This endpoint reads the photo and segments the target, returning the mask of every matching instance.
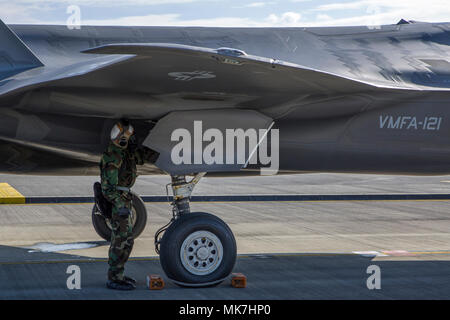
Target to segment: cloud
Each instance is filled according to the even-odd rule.
[[[133,8],[137,6],[142,6],[144,7],[171,4],[173,8],[178,4],[185,4],[197,2],[210,3],[216,3],[224,0],[13,0],[0,0],[0,19],[7,23],[46,24],[65,24],[68,17],[65,11],[57,11],[62,8],[74,5],[80,6],[82,10],[82,14],[91,8],[101,8],[105,10],[113,7],[116,12],[119,7],[125,13],[128,8]],[[44,21],[40,18],[44,15],[47,17],[54,17]]]
[[[81,25],[111,25],[134,26],[194,26],[217,27],[293,27],[301,25],[301,14],[293,12],[287,12],[280,15],[272,14],[262,21],[249,18],[229,17],[221,17],[205,19],[183,19],[180,14],[151,15],[139,16],[131,16],[114,19],[100,20],[83,20]]]
[[[0,7],[1,5],[0,14],[0,19],[7,23],[11,23],[24,22],[32,24],[34,23],[37,24],[42,23],[42,21],[36,13],[41,11],[45,9],[45,6],[40,6],[36,4],[32,4],[25,6],[16,3],[8,2],[6,5],[6,1],[0,1]]]
[[[115,19],[97,20],[82,20],[82,25],[101,25],[134,26],[193,26],[216,27],[252,27],[269,26],[266,24],[261,24],[258,22],[247,18],[229,17],[222,17],[207,19],[195,19],[187,20],[181,19],[181,15],[177,14],[166,14],[162,15],[155,15],[135,16],[123,17]]]
[[[167,4],[178,4],[198,2],[212,2],[210,3],[221,1],[219,0],[15,0],[14,3],[24,5],[37,5],[35,4],[44,5],[76,5],[90,7],[106,7],[119,6],[123,7],[136,6],[147,6]],[[0,3],[3,7],[3,3],[8,4],[11,2],[2,0]]]
[[[280,15],[272,14],[266,19],[272,26],[281,26],[285,27],[294,26],[298,26],[302,16],[301,15],[300,13],[292,12],[286,12]]]
[[[82,13],[94,7],[104,6],[105,17],[109,12],[114,13],[113,18],[82,20],[82,25],[108,25],[179,26],[258,27],[297,27],[371,25],[393,24],[402,19],[435,22],[448,21],[450,16],[450,7],[447,0],[357,0],[350,1],[338,0],[334,3],[322,4],[308,0],[297,0],[283,1],[283,6],[274,6],[272,13],[266,12],[263,16],[250,8],[267,8],[282,1],[242,1],[242,6],[248,10],[239,10],[232,14],[222,16],[212,3],[222,3],[226,0],[126,0],[61,0],[13,0],[0,0],[0,18],[7,23],[56,24],[65,24],[68,17],[65,13],[64,6],[71,4],[82,5]],[[180,4],[194,2],[209,2],[202,14],[206,18],[184,17]],[[173,5],[166,7],[166,11],[157,10],[163,14],[149,14],[153,5],[173,3]],[[141,15],[130,15],[126,8],[142,5]],[[309,2],[309,9],[301,10],[301,6],[292,3]],[[113,7],[112,11],[107,11],[109,7]]]
[[[363,7],[367,7],[368,6],[370,1],[353,1],[355,2],[335,3],[327,4],[318,6],[313,10],[318,11],[327,11],[344,10],[348,10],[359,9]]]
[[[345,2],[340,2],[320,5],[313,10],[318,11],[330,11],[355,10],[357,9],[364,10],[369,7],[377,7],[381,9],[387,10],[398,9],[410,11],[414,11],[418,12],[423,10],[432,11],[444,10],[449,7],[448,0],[397,0],[355,0],[357,1]]]
[[[268,1],[270,2],[265,1],[267,2],[254,2],[247,4],[240,5],[238,6],[234,6],[233,8],[241,9],[248,8],[259,8],[268,7],[266,6],[277,4],[277,2],[273,1]]]
[[[273,4],[273,2],[269,3],[265,2],[255,2],[248,4],[241,6],[245,8],[250,8],[263,7],[269,4]]]
[[[320,14],[316,15],[316,20],[319,21],[327,21],[332,20],[332,17],[326,14]]]
[[[345,11],[348,17],[329,20],[326,23],[331,26],[356,25],[378,25],[395,23],[401,19],[435,22],[444,22],[449,20],[450,14],[450,7],[447,0],[430,0],[426,1],[420,0],[359,0],[350,2],[334,3],[319,6],[312,10],[316,11],[320,11],[321,13],[330,15],[333,13]],[[351,15],[347,14],[353,10],[359,10]]]

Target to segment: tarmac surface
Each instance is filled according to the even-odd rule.
[[[244,289],[231,288],[229,278],[218,286],[211,288],[180,288],[165,278],[153,245],[154,232],[171,218],[169,203],[155,202],[146,204],[149,216],[146,229],[136,241],[131,260],[126,267],[127,273],[138,280],[138,289],[132,292],[118,292],[105,289],[108,243],[99,238],[92,227],[91,214],[92,204],[48,204],[0,205],[0,299],[268,299],[450,299],[450,200],[342,201],[311,201],[199,202],[191,203],[192,211],[203,211],[215,214],[229,224],[236,237],[239,255],[234,271],[244,273],[248,279],[248,286]],[[306,174],[270,177],[226,178],[203,178],[193,195],[304,195],[449,194],[450,176],[418,177],[340,174]],[[92,196],[91,188],[96,177],[45,177],[0,175],[0,182],[7,182],[25,196]],[[169,181],[168,177],[139,177],[134,191],[142,195],[165,195],[165,186]],[[72,264],[81,268],[81,290],[68,290],[66,284],[69,275],[66,271]],[[166,281],[166,289],[159,291],[150,291],[145,288],[146,274],[161,274]],[[367,281],[371,275],[366,268],[372,265],[380,267],[381,289],[368,290]]]

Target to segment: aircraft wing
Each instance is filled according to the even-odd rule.
[[[0,38],[1,42],[0,61],[0,97],[46,86],[75,88],[81,87],[129,90],[148,94],[199,93],[243,94],[264,99],[269,94],[281,96],[298,96],[304,94],[332,94],[349,93],[376,90],[381,88],[415,90],[449,90],[447,82],[441,86],[435,83],[428,85],[424,82],[415,83],[407,77],[391,77],[387,74],[384,80],[379,77],[368,77],[363,80],[342,72],[342,68],[332,68],[320,70],[305,65],[311,65],[309,60],[315,59],[315,65],[321,65],[320,59],[324,59],[323,65],[327,65],[327,61],[340,56],[338,51],[322,50],[330,56],[318,55],[313,58],[314,50],[304,64],[299,60],[273,60],[268,52],[266,57],[247,54],[240,50],[223,48],[215,49],[198,46],[163,43],[117,43],[88,48],[78,47],[73,51],[52,52],[45,66],[8,26],[0,21]],[[448,75],[448,64],[443,59],[437,59],[435,54],[421,61],[428,65],[428,69],[420,71],[418,76],[429,76],[432,72],[437,75]],[[61,59],[65,55],[66,63],[54,66],[52,62]],[[363,51],[362,55],[373,56],[372,52]],[[404,69],[400,68],[397,72],[401,75]],[[362,63],[357,60],[354,64]],[[80,50],[86,54],[80,54]]]
[[[275,91],[279,90],[291,93],[324,94],[349,93],[359,91],[374,90],[378,88],[412,90],[448,90],[447,87],[433,87],[407,82],[383,81],[376,80],[368,81],[348,77],[341,74],[315,69],[297,64],[248,54],[239,50],[227,48],[212,49],[208,48],[165,43],[153,43],[149,44],[133,43],[129,44],[112,44],[89,49],[82,52],[94,54],[134,55],[143,60],[151,61],[150,69],[153,76],[158,76],[162,84],[167,84],[166,80],[176,80],[187,83],[192,84],[191,80],[202,79],[208,79],[222,88],[230,89],[234,86],[243,86],[247,89],[267,87],[269,89]],[[194,73],[183,71],[198,68]]]
[[[157,86],[171,85],[184,90],[194,89],[198,86],[204,88],[206,83],[207,88],[215,86],[219,89],[237,91],[242,90],[247,92],[264,88],[271,88],[276,91],[293,91],[297,93],[309,93],[344,92],[367,89],[372,85],[291,63],[253,55],[249,55],[242,51],[229,48],[212,49],[208,48],[166,43],[156,43],[146,44],[138,43],[136,44],[115,44],[102,46],[82,51],[86,53],[97,54],[134,55],[144,64],[143,60],[149,63],[149,68],[143,71],[150,73],[147,77],[161,83]],[[194,81],[203,79],[209,81]]]
[[[242,94],[260,97],[270,93],[298,96],[302,94],[328,94],[360,92],[387,86],[367,83],[290,63],[263,57],[253,56],[231,49],[214,49],[172,44],[113,44],[85,50],[84,53],[93,54],[89,59],[59,68],[36,67],[27,71],[0,81],[0,97],[42,87],[84,87],[127,90],[151,94],[167,94],[183,92],[190,93],[211,93]]]

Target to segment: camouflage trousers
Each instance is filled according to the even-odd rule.
[[[124,274],[124,264],[127,262],[133,247],[134,241],[132,237],[132,225],[131,216],[125,217],[119,215],[118,210],[126,205],[131,211],[131,202],[123,202],[122,204],[113,206],[111,223],[112,231],[111,241],[109,251],[109,258],[108,265],[109,263],[108,280],[123,280]]]

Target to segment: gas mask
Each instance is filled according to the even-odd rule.
[[[111,139],[114,144],[119,147],[123,149],[127,148],[129,141],[131,137],[134,133],[134,129],[132,125],[128,123],[122,121],[115,124],[111,131]]]

